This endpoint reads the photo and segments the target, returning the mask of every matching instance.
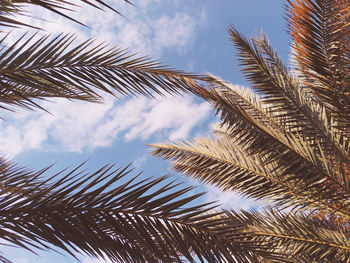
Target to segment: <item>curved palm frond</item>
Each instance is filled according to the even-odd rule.
[[[12,244],[33,251],[33,249],[62,249],[70,254],[81,253],[96,257],[108,258],[120,262],[181,262],[185,259],[195,263],[194,255],[202,261],[218,262],[234,260],[238,262],[260,262],[266,256],[254,244],[246,243],[239,237],[231,238],[227,237],[228,232],[234,234],[240,226],[229,224],[230,218],[222,218],[219,213],[207,212],[212,208],[205,204],[191,206],[187,205],[198,198],[201,194],[185,196],[192,187],[177,190],[174,182],[166,183],[164,177],[136,182],[135,177],[129,180],[123,178],[132,171],[128,167],[115,169],[112,165],[108,165],[90,174],[79,166],[70,170],[64,170],[44,180],[41,175],[48,172],[48,168],[38,172],[32,172],[2,160],[2,169],[0,175],[1,184],[0,215],[1,237]]]
[[[212,89],[206,97],[214,106],[221,115],[221,119],[226,126],[228,135],[235,144],[239,144],[248,155],[253,154],[257,155],[261,161],[261,165],[275,163],[281,178],[293,174],[299,178],[299,183],[308,187],[321,187],[328,190],[334,198],[335,191],[341,196],[349,196],[350,191],[348,175],[345,168],[347,163],[338,164],[334,162],[334,158],[329,158],[329,155],[322,154],[318,157],[312,149],[309,144],[304,143],[300,135],[294,136],[286,131],[279,123],[279,118],[270,108],[270,104],[262,104],[259,96],[242,88],[228,84],[213,76],[211,77],[215,82],[211,81]],[[328,178],[328,183],[324,184],[325,178]]]
[[[330,156],[338,156],[343,157],[341,161],[349,163],[349,148],[348,143],[341,143],[344,138],[338,138],[332,135],[331,127],[327,127],[326,120],[324,111],[319,112],[322,105],[318,104],[309,93],[303,91],[301,86],[295,76],[291,75],[271,47],[268,40],[264,35],[254,39],[250,42],[243,37],[235,28],[231,28],[230,32],[233,42],[239,51],[239,59],[241,62],[242,70],[246,75],[247,79],[253,83],[253,90],[258,94],[260,103],[268,107],[271,114],[276,120],[277,125],[281,127],[287,134],[291,136],[296,135],[311,147],[313,152],[318,153],[322,151]]]
[[[172,160],[172,168],[177,171],[218,187],[223,190],[234,190],[238,191],[246,196],[262,200],[269,201],[277,207],[297,209],[306,208],[312,211],[328,211],[328,213],[338,215],[350,220],[350,212],[348,208],[348,202],[349,198],[345,195],[335,186],[325,180],[325,175],[319,175],[317,170],[313,170],[304,163],[304,166],[290,167],[291,160],[282,158],[278,163],[269,161],[268,164],[260,155],[252,154],[247,155],[246,151],[229,138],[226,133],[221,135],[217,135],[215,139],[203,138],[199,138],[192,142],[173,144],[159,144],[153,145],[152,154],[160,158]],[[308,175],[307,180],[299,177]]]
[[[38,0],[2,0],[0,3],[0,26],[14,27],[18,27],[23,26],[37,28],[33,26],[22,22],[16,15],[26,15],[25,9],[29,6],[38,6],[43,8],[77,23],[83,25],[83,24],[66,13],[66,11],[75,11],[72,9],[78,5],[69,1],[61,0],[52,0],[48,1]],[[122,15],[117,10],[110,5],[105,2],[107,1],[97,0],[79,0],[78,2],[86,4],[92,6],[96,9],[103,10],[103,7],[111,10],[120,15]],[[122,1],[132,4],[132,2],[127,0]]]
[[[178,93],[182,91],[193,92],[198,84],[202,77],[169,68],[145,57],[137,57],[126,50],[111,48],[106,44],[94,45],[91,39],[73,46],[74,35],[61,35],[49,40],[47,35],[36,40],[34,34],[26,40],[24,34],[18,41],[10,46],[3,46],[0,52],[0,82],[1,88],[0,107],[7,108],[6,104],[24,107],[41,107],[32,99],[41,99],[53,97],[59,97],[89,101],[98,101],[102,99],[97,90],[113,94],[139,94],[151,97],[153,92],[160,94],[169,93]],[[0,41],[4,45],[5,37]]]

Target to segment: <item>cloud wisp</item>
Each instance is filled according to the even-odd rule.
[[[223,208],[228,209],[240,210],[241,209],[247,211],[251,209],[257,209],[259,205],[257,202],[250,198],[246,198],[234,191],[225,191],[225,192],[216,187],[208,185],[206,185],[207,190],[206,201],[207,202],[211,202],[215,201],[223,207]]]
[[[142,97],[136,97],[120,102],[116,101],[112,98],[107,98],[103,104],[94,104],[82,102],[74,102],[58,99],[51,102],[44,102],[43,105],[51,114],[42,111],[32,112],[22,110],[15,114],[7,114],[0,123],[0,152],[12,157],[27,150],[36,149],[57,151],[81,152],[85,150],[91,151],[97,147],[107,147],[117,140],[129,141],[138,139],[144,141],[155,135],[160,140],[168,139],[173,140],[186,138],[195,126],[206,119],[210,111],[210,106],[204,102],[195,102],[192,96],[174,96],[172,97],[158,97],[152,100]]]

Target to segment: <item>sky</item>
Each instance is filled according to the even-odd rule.
[[[85,167],[94,170],[108,163],[114,163],[118,166],[124,166],[132,162],[137,172],[142,171],[145,177],[168,174],[187,185],[199,185],[194,192],[209,192],[201,201],[206,202],[217,200],[226,208],[239,209],[252,209],[258,205],[254,201],[243,198],[232,192],[223,193],[219,190],[192,180],[170,170],[168,162],[156,159],[149,154],[148,144],[188,139],[209,134],[211,129],[218,121],[208,103],[189,95],[179,96],[157,97],[151,100],[143,97],[122,97],[118,99],[104,95],[104,104],[92,104],[55,99],[41,104],[50,112],[16,109],[15,113],[2,111],[0,123],[0,153],[29,168],[39,169],[55,162],[53,170],[76,165],[87,160]],[[64,32],[69,33],[76,33],[78,41],[92,37],[98,43],[103,41],[161,61],[178,69],[196,73],[205,73],[209,72],[235,84],[249,86],[240,73],[234,48],[230,42],[227,30],[232,24],[247,37],[252,37],[263,30],[284,60],[288,62],[290,47],[290,39],[288,35],[284,18],[283,1],[267,0],[134,0],[135,6],[128,5],[123,1],[114,0],[111,4],[125,16],[123,17],[109,11],[104,12],[85,6],[76,9],[77,13],[71,15],[89,27],[84,27],[41,9],[32,9],[34,18],[24,18],[25,22],[37,25],[54,35]],[[70,256],[53,253],[39,252],[37,256],[23,250],[1,247],[1,251],[12,260],[19,263],[38,262],[78,262]],[[84,263],[99,263],[104,261],[81,256],[80,260]],[[10,34],[9,42],[14,41],[21,32],[17,31]]]

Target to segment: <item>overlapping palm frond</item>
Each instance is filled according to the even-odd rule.
[[[153,145],[152,154],[162,158],[172,160],[172,166],[175,170],[208,183],[213,184],[224,190],[237,190],[245,195],[269,202],[275,209],[288,208],[294,210],[304,209],[305,213],[296,213],[288,216],[273,212],[263,216],[243,213],[234,214],[233,222],[239,218],[250,218],[257,229],[249,228],[249,220],[244,223],[253,240],[265,241],[271,245],[271,252],[282,252],[292,255],[291,262],[349,262],[350,182],[349,120],[347,110],[343,110],[347,101],[344,91],[348,85],[349,35],[349,23],[344,23],[349,17],[349,1],[290,1],[287,10],[296,52],[296,70],[288,70],[263,34],[249,41],[233,27],[230,30],[231,39],[238,50],[239,59],[243,72],[252,85],[249,89],[230,84],[212,75],[208,76],[209,89],[198,89],[196,93],[212,104],[221,119],[221,127],[216,130],[213,138],[201,138],[191,141]],[[334,105],[344,95],[339,106]],[[332,60],[327,62],[326,56],[331,56]],[[340,33],[343,24],[346,29]]]
[[[84,253],[91,256],[106,257],[113,260],[127,262],[155,262],[159,261],[170,262],[180,261],[178,250],[186,249],[186,257],[191,258],[188,251],[189,246],[184,238],[182,246],[175,250],[174,246],[183,238],[179,228],[188,228],[188,235],[191,235],[191,224],[196,221],[199,214],[205,211],[204,206],[192,207],[185,206],[200,195],[184,197],[190,188],[169,192],[177,186],[172,183],[164,183],[165,177],[151,180],[135,181],[135,177],[127,181],[122,182],[123,178],[132,171],[128,167],[116,169],[112,166],[105,166],[90,175],[79,166],[69,171],[63,171],[47,179],[42,178],[42,172],[34,173],[3,162],[5,168],[1,170],[1,214],[0,219],[2,239],[20,247],[27,248],[52,249],[48,244],[62,249],[74,256],[76,252]],[[161,184],[162,188],[155,190],[150,189]]]
[[[309,147],[316,156],[322,156],[322,153],[340,158],[339,160],[333,160],[335,168],[340,160],[348,166],[349,164],[349,148],[348,143],[344,142],[345,137],[333,136],[333,131],[328,122],[325,111],[315,98],[310,94],[302,90],[302,87],[294,76],[290,74],[276,54],[272,49],[264,36],[260,38],[254,38],[252,44],[238,33],[233,27],[230,31],[233,42],[239,51],[239,59],[241,62],[242,70],[253,85],[252,89],[256,92],[259,97],[259,102],[265,106],[269,112],[271,117],[275,119],[276,125],[280,127],[279,130],[290,140],[296,137]]]
[[[105,2],[107,1],[97,0],[77,0],[75,4],[73,1],[57,0],[52,0],[48,1],[38,0],[2,0],[0,3],[0,26],[15,27],[25,26],[28,27],[33,27],[33,26],[22,22],[18,15],[27,15],[26,9],[30,6],[38,6],[78,23],[83,24],[65,12],[70,11],[74,11],[73,7],[77,7],[77,4],[82,3],[92,6],[103,11],[103,7],[112,10],[117,13],[121,15],[118,10],[117,10],[110,5]],[[127,0],[122,1],[132,4],[132,2]]]
[[[91,101],[97,101],[102,100],[97,90],[116,95],[140,94],[151,97],[154,91],[159,94],[170,93],[189,92],[194,90],[200,77],[195,75],[186,73],[166,67],[145,57],[137,57],[126,50],[112,48],[105,44],[94,45],[92,40],[73,45],[74,35],[62,35],[50,40],[47,35],[38,39],[33,35],[26,39],[24,36],[10,46],[3,46],[0,52],[0,83],[2,90],[0,101],[0,106],[6,109],[6,104],[27,107],[34,107],[38,106],[33,99],[40,99],[52,97],[59,97]],[[0,43],[5,43],[5,36]]]
[[[311,89],[315,95],[320,98],[328,109],[328,113],[335,118],[335,123],[334,128],[337,128],[337,133],[343,134],[349,139],[350,107],[350,95],[349,91],[350,87],[350,38],[350,2],[346,0],[318,0],[316,1],[305,0],[301,1],[289,1],[289,5],[286,7],[288,18],[288,23],[290,34],[293,40],[293,47],[295,51],[296,67],[302,74],[306,88]]]
[[[348,262],[350,259],[350,240],[349,225],[345,225],[340,228],[336,227],[331,222],[320,219],[314,216],[300,213],[283,213],[272,210],[261,213],[255,212],[228,212],[225,216],[229,218],[238,225],[240,224],[242,228],[235,234],[245,236],[247,241],[251,243],[256,242],[257,245],[268,247],[267,254],[275,253],[280,256],[275,262]]]
[[[144,57],[138,58],[128,52],[102,44],[94,46],[91,39],[75,46],[71,35],[37,38],[24,36],[12,45],[5,45],[5,37],[1,39],[0,62],[0,107],[8,109],[12,106],[40,107],[36,99],[59,97],[89,101],[101,101],[100,90],[114,95],[140,94],[147,96],[157,93],[195,92],[212,104],[221,118],[221,126],[212,138],[200,138],[191,142],[155,145],[152,153],[159,157],[173,160],[173,169],[227,190],[237,190],[248,196],[269,201],[274,208],[263,213],[251,212],[213,212],[208,205],[190,205],[200,194],[184,197],[191,188],[177,190],[175,183],[166,183],[165,177],[140,181],[135,179],[125,180],[130,171],[129,167],[117,169],[112,165],[105,166],[91,174],[78,167],[63,171],[48,178],[42,176],[49,172],[49,168],[34,172],[0,160],[0,237],[10,243],[30,250],[41,249],[61,249],[74,256],[78,253],[125,262],[195,262],[196,258],[204,262],[350,262],[349,202],[350,198],[349,87],[349,0],[301,0],[296,2],[288,1],[287,11],[290,31],[294,41],[296,69],[290,73],[263,34],[249,41],[234,28],[230,29],[231,38],[238,51],[243,72],[252,84],[250,91],[230,84],[214,76],[197,76],[168,68]],[[21,13],[28,4],[41,6],[69,19],[76,21],[66,14],[74,5],[66,1],[17,1],[0,2],[0,26],[22,26],[10,15]],[[97,8],[112,8],[103,1],[81,1]],[[277,212],[281,208],[290,208],[292,213]],[[200,81],[206,81],[210,89],[203,89]]]
[[[0,175],[1,185],[0,216],[1,238],[14,245],[28,249],[62,249],[75,257],[77,252],[95,257],[108,258],[117,262],[182,262],[186,259],[195,263],[195,256],[202,262],[239,262],[260,262],[264,258],[273,259],[288,257],[283,253],[273,252],[267,257],[263,254],[271,249],[263,242],[249,241],[249,235],[243,231],[245,226],[228,214],[208,212],[211,207],[206,204],[190,206],[190,202],[198,198],[201,194],[186,196],[191,187],[177,190],[174,182],[166,183],[166,177],[137,181],[135,176],[129,180],[124,177],[132,171],[128,167],[115,169],[112,165],[105,166],[95,172],[90,174],[79,166],[73,169],[59,172],[48,179],[42,176],[49,171],[45,169],[39,172],[32,172],[3,161]]]

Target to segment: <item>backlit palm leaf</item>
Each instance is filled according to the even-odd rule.
[[[290,34],[294,41],[293,46],[296,58],[296,66],[306,77],[304,81],[308,89],[311,89],[325,104],[329,109],[329,113],[336,117],[338,133],[344,134],[349,137],[350,120],[349,116],[350,110],[350,48],[350,1],[346,0],[303,0],[295,3],[290,1],[287,7],[288,21]]]
[[[126,180],[125,176],[132,171],[127,167],[117,169],[110,165],[102,168],[91,174],[79,167],[62,171],[45,180],[42,176],[48,169],[38,172],[32,172],[2,160],[2,167],[0,175],[1,185],[0,216],[1,238],[14,245],[28,249],[62,249],[74,256],[79,253],[97,257],[108,258],[117,262],[182,262],[185,258],[194,263],[194,256],[203,261],[215,262],[261,262],[267,247],[262,243],[259,249],[255,243],[246,242],[245,232],[237,236],[237,233],[243,227],[230,217],[221,213],[207,212],[210,207],[206,205],[189,206],[188,203],[198,198],[201,194],[185,196],[191,188],[176,190],[176,184],[165,182],[166,177],[136,181],[136,177]],[[273,253],[266,258],[285,257],[282,253]]]

